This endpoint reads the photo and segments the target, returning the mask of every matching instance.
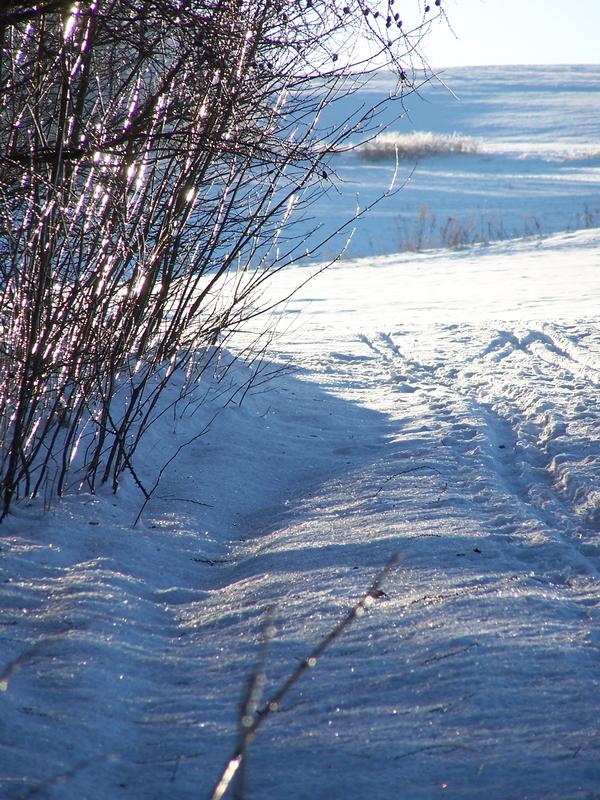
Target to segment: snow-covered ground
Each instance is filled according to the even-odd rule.
[[[224,353],[214,373],[156,422],[140,459],[140,475],[147,485],[181,445],[146,507],[132,481],[116,495],[71,496],[44,514],[42,502],[18,507],[0,531],[0,797],[108,800],[207,799],[237,742],[240,697],[259,656],[262,625],[271,605],[276,631],[267,653],[264,698],[268,699],[367,588],[391,555],[400,556],[380,595],[289,692],[249,746],[245,798],[283,798],[579,800],[600,799],[600,326],[600,228],[465,248],[389,255],[385,245],[373,256],[339,262],[307,284],[271,318],[277,332],[268,355],[248,366]],[[314,269],[304,267],[283,272],[270,288],[273,297],[284,296]]]
[[[392,104],[383,119],[404,142],[413,138],[413,147],[401,149],[395,186],[401,191],[371,211],[368,222],[357,230],[347,253],[353,257],[397,252],[407,246],[465,243],[548,233],[600,225],[600,199],[598,189],[600,170],[600,65],[551,66],[475,67],[450,69],[420,88],[419,92]],[[332,163],[342,182],[332,187],[315,212],[316,219],[338,225],[356,210],[357,200],[361,208],[370,205],[390,184],[394,170],[394,157],[382,160],[363,159],[358,150],[336,158]],[[423,158],[418,155],[420,142],[451,135],[468,143],[463,154]],[[384,75],[353,98],[352,108],[362,108],[392,92],[395,85]],[[340,122],[349,103],[331,110],[332,121]],[[339,238],[330,244],[328,255],[334,254]]]

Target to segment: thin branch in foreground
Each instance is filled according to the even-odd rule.
[[[367,499],[372,500],[378,497],[383,490],[386,484],[398,477],[408,474],[424,470],[433,471],[440,475],[444,474],[439,469],[430,465],[418,465],[394,473],[386,478],[379,487],[373,496]]]
[[[281,702],[292,688],[308,670],[316,666],[318,659],[329,647],[372,603],[374,599],[381,596],[381,585],[390,572],[395,568],[399,560],[399,554],[394,554],[377,575],[369,588],[355,604],[347,611],[345,615],[320,641],[302,661],[264,705],[251,714],[246,713],[253,694],[260,685],[264,669],[265,649],[271,634],[263,633],[263,642],[259,662],[253,673],[242,706],[240,725],[241,733],[239,743],[226,765],[210,795],[210,800],[221,800],[245,761],[248,746],[260,727],[270,714],[277,711]]]
[[[235,796],[236,800],[243,800],[245,783],[245,768],[246,762],[245,753],[248,743],[247,731],[253,724],[255,715],[258,710],[266,680],[266,664],[269,644],[275,633],[274,620],[275,606],[268,606],[261,632],[261,646],[255,667],[247,683],[246,689],[240,705],[239,732],[238,748],[244,756],[240,762],[236,777]]]
[[[8,690],[9,686],[9,679],[20,670],[23,665],[26,664],[38,655],[49,644],[51,644],[69,635],[75,628],[70,626],[53,634],[43,637],[29,646],[26,650],[6,664],[0,673],[0,692],[4,692]]]
[[[203,427],[201,431],[185,442],[178,446],[174,453],[160,469],[153,485],[146,495],[144,501],[133,523],[132,528],[137,525],[149,501],[155,492],[165,471],[185,447],[189,446],[205,434],[218,414],[218,412],[213,415],[209,422]]]

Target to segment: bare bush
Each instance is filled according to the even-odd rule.
[[[71,485],[94,491],[102,483],[116,488],[125,469],[135,476],[134,455],[171,377],[223,334],[236,329],[257,312],[252,302],[272,273],[307,255],[306,228],[295,227],[305,208],[329,186],[328,157],[357,135],[369,138],[377,128],[378,107],[363,109],[341,123],[321,125],[321,112],[346,98],[375,66],[392,68],[399,78],[398,97],[411,88],[411,65],[430,14],[427,5],[410,31],[393,11],[391,0],[367,7],[361,0],[340,3],[323,0],[82,0],[76,3],[19,1],[5,4],[0,12],[0,303],[0,517],[21,497],[61,494]],[[310,255],[318,248],[318,236],[311,238]]]

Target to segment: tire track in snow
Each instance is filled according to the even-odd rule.
[[[598,555],[598,530],[600,526],[600,495],[595,488],[600,470],[600,420],[596,403],[599,371],[588,354],[548,324],[541,330],[527,330],[517,338],[507,356],[509,360],[497,376],[496,371],[488,368],[489,360],[482,356],[480,382],[483,391],[496,398],[494,410],[503,418],[510,420],[517,436],[516,444],[522,463],[544,470],[551,484],[552,498],[564,504],[568,521],[574,524],[576,536],[582,536],[586,531],[596,542],[595,555]]]
[[[412,331],[403,338],[412,354],[406,355],[397,340],[397,334],[380,333],[375,337],[360,337],[389,372],[397,389],[414,400],[407,412],[419,417],[429,430],[436,427],[441,443],[451,450],[459,474],[471,473],[473,505],[486,509],[491,522],[504,536],[512,536],[537,522],[546,535],[570,551],[569,562],[561,567],[600,575],[600,493],[596,488],[600,471],[600,418],[594,402],[600,373],[594,351],[600,352],[596,333],[573,326],[569,334],[548,323],[539,329],[496,330],[483,326],[439,326],[435,329]],[[590,348],[579,344],[590,339]],[[522,557],[530,558],[526,549]]]

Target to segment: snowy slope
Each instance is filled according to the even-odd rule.
[[[160,420],[146,448],[142,476],[148,483],[177,447],[187,442],[133,528],[143,500],[132,484],[117,496],[71,497],[43,516],[41,504],[19,509],[0,531],[0,629],[4,691],[0,695],[0,796],[8,798],[207,798],[236,743],[239,700],[257,656],[266,607],[273,603],[276,632],[268,652],[266,698],[356,600],[393,553],[401,557],[381,595],[287,696],[252,742],[246,774],[246,798],[457,798],[589,800],[600,797],[600,419],[597,400],[600,380],[600,339],[596,301],[600,291],[599,230],[535,240],[513,241],[451,253],[441,251],[340,262],[307,284],[273,321],[281,330],[272,355],[239,405],[251,368],[223,357],[214,380],[197,389],[204,402]],[[308,268],[286,272],[272,290],[281,296],[308,276]]]

